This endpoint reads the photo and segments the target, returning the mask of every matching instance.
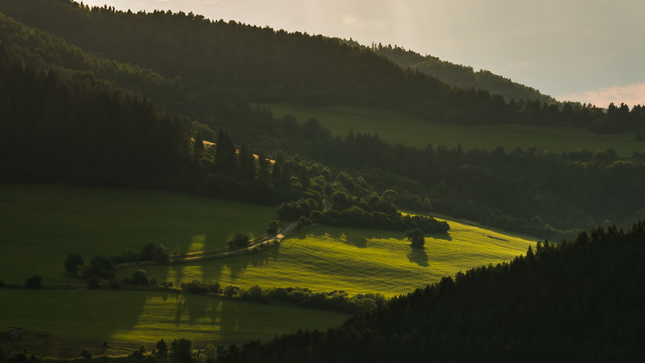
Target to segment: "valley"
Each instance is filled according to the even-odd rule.
[[[645,288],[645,274],[640,266],[645,254],[645,187],[645,105],[616,102],[603,107],[556,99],[488,71],[455,64],[397,46],[361,45],[356,41],[208,18],[190,11],[133,11],[66,0],[1,0],[0,7],[0,330],[0,363],[131,362],[240,363],[283,362],[644,361],[645,306],[639,297]],[[285,233],[261,246],[257,242]]]

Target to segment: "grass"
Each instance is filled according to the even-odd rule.
[[[263,288],[276,287],[306,287],[316,291],[344,290],[351,294],[375,292],[389,297],[410,292],[416,288],[439,281],[443,277],[478,266],[507,261],[518,255],[526,253],[528,246],[536,241],[530,237],[511,235],[457,222],[449,221],[451,229],[448,235],[427,235],[424,250],[412,249],[402,233],[386,231],[366,230],[320,226],[296,233],[284,240],[280,246],[255,254],[195,263],[169,266],[145,266],[145,270],[159,281],[172,281],[176,285],[194,280],[218,282],[223,286],[231,284],[245,288],[257,285]],[[125,269],[118,272],[119,277],[130,276],[135,269]]]
[[[0,278],[7,283],[20,282],[33,275],[42,275],[44,284],[61,283],[75,283],[79,281],[65,274],[63,263],[70,252],[80,253],[87,263],[93,255],[115,256],[131,250],[137,253],[147,242],[162,243],[171,252],[184,253],[222,248],[237,233],[247,233],[253,236],[259,236],[263,234],[269,221],[275,218],[275,208],[221,200],[216,200],[158,191],[121,189],[96,189],[84,187],[52,185],[0,185],[0,271]]]
[[[45,284],[84,283],[64,273],[63,262],[69,252],[79,252],[87,259],[95,255],[117,255],[128,250],[137,250],[149,242],[159,242],[180,253],[220,248],[236,232],[249,232],[259,236],[274,215],[275,209],[239,203],[198,198],[185,195],[152,191],[90,188],[53,185],[0,185],[0,280],[23,283],[25,278],[37,274],[43,276]],[[427,235],[425,250],[412,249],[402,233],[318,226],[292,234],[278,246],[255,254],[187,264],[144,266],[149,275],[155,275],[159,282],[172,281],[177,285],[195,280],[248,287],[306,287],[316,291],[344,290],[351,294],[377,292],[389,297],[410,292],[415,288],[436,282],[442,277],[485,264],[507,261],[525,252],[534,239],[450,221],[451,229],[448,235]],[[211,297],[147,291],[67,290],[52,289],[34,290],[5,288],[0,291],[0,321],[7,326],[21,326],[27,331],[87,341],[155,342],[161,338],[170,339],[184,337],[197,341],[245,341],[303,329],[324,328],[341,323],[348,315],[279,305],[262,305]],[[130,276],[135,268],[117,270],[117,277]],[[63,349],[71,343],[65,341],[56,345]]]
[[[301,329],[324,329],[339,324],[347,318],[348,314],[276,305],[260,305],[214,297],[157,292],[136,291],[42,290],[2,289],[0,293],[0,301],[3,307],[0,311],[0,319],[6,327],[13,326],[23,327],[27,331],[38,331],[59,336],[101,342],[121,341],[156,342],[162,338],[167,341],[183,337],[196,341],[235,341],[242,342],[254,339],[264,339]]]
[[[455,147],[460,143],[464,150],[475,149],[492,150],[501,145],[508,153],[520,146],[524,151],[531,147],[554,152],[573,151],[583,149],[593,152],[613,149],[622,157],[630,156],[635,152],[645,152],[645,143],[636,141],[633,133],[622,133],[607,135],[594,134],[586,129],[556,126],[537,127],[520,125],[503,125],[485,126],[459,125],[425,120],[409,116],[399,112],[381,109],[346,106],[309,106],[290,104],[259,104],[261,106],[270,108],[275,116],[280,117],[290,114],[294,115],[302,123],[311,118],[317,118],[323,127],[330,129],[334,135],[346,136],[350,130],[363,133],[378,134],[380,138],[391,143],[397,143],[422,148],[430,144],[434,146],[443,145]]]

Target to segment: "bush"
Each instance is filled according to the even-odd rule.
[[[133,273],[131,278],[129,281],[130,284],[137,285],[148,285],[152,284],[152,281],[145,270],[141,269],[139,269]]]
[[[36,289],[40,288],[42,285],[42,277],[37,275],[35,275],[25,280],[25,286],[29,288]]]
[[[87,348],[83,348],[81,351],[80,355],[88,361],[92,359],[92,357],[93,353],[88,349]]]
[[[277,233],[279,229],[280,225],[278,221],[271,221],[268,225],[267,230],[267,234],[272,235]]]
[[[168,346],[164,339],[162,339],[156,343],[156,347],[159,354],[166,356],[168,353]]]
[[[233,240],[228,242],[229,246],[231,249],[235,249],[244,248],[248,246],[249,241],[249,237],[245,234],[240,233],[235,236]]]

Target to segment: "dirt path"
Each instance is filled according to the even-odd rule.
[[[268,236],[254,241],[250,241],[248,246],[244,248],[234,250],[224,249],[192,253],[186,254],[180,257],[171,257],[167,264],[171,264],[188,263],[200,261],[209,260],[255,253],[277,245],[298,226],[298,221],[291,223],[274,235]],[[126,263],[115,266],[115,269],[149,265],[157,265],[160,263],[153,261],[147,261],[143,262]]]

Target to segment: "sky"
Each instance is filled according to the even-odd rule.
[[[534,88],[561,101],[575,101],[605,107],[610,103],[645,104],[645,1],[641,0],[83,0],[89,6],[113,6],[117,9],[139,11],[168,10],[190,12],[215,20],[233,20],[246,24],[355,40],[364,45],[375,43],[390,44],[447,61],[489,71]]]

